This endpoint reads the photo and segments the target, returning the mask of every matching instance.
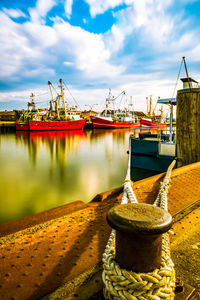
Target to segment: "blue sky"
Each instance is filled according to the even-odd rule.
[[[200,1],[182,0],[90,0],[0,0],[0,45],[0,110],[25,107],[31,92],[35,92],[37,101],[47,103],[50,98],[47,83],[49,79],[56,88],[59,78],[62,78],[81,107],[85,109],[85,105],[102,104],[108,92],[108,88],[112,89],[114,95],[118,95],[122,90],[126,91],[127,97],[131,96],[136,110],[144,110],[146,106],[145,98],[151,94],[155,102],[158,96],[166,98],[172,97],[177,76],[182,57],[185,56],[190,76],[200,81]],[[183,68],[180,75],[185,76]]]

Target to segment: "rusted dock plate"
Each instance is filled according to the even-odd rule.
[[[122,188],[97,195],[92,202],[85,204],[81,202],[73,210],[73,205],[69,206],[68,212],[67,205],[61,208],[16,221],[0,226],[3,236],[0,241],[0,291],[1,299],[35,299],[70,299],[86,299],[102,288],[101,275],[101,258],[110,233],[110,229],[106,221],[106,212],[114,205],[121,202]],[[200,162],[173,171],[171,185],[168,196],[169,210],[174,217],[175,222],[173,226],[172,245],[172,253],[175,263],[178,267],[177,274],[187,283],[195,287],[199,286],[199,268],[196,264],[199,247],[198,241],[200,229],[199,209],[200,189]],[[139,202],[153,203],[156,197],[163,175],[158,175],[132,184]],[[190,261],[186,256],[190,252]],[[186,267],[188,272],[183,271]]]

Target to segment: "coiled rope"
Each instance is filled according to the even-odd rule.
[[[143,273],[138,273],[121,269],[119,265],[115,260],[115,230],[113,229],[109,238],[103,257],[103,272],[102,276],[104,284],[104,295],[105,299],[114,300],[120,299],[135,300],[161,300],[165,299],[169,300],[174,299],[175,276],[174,265],[170,257],[170,246],[168,233],[163,234],[162,241],[162,246],[161,265],[159,269],[155,269],[153,272]],[[153,205],[158,206],[166,210],[167,210],[167,195],[169,187],[171,173],[176,161],[174,160],[170,165],[167,171],[164,179],[161,185],[156,199]],[[124,182],[124,189],[121,204],[125,204],[130,200],[132,204],[138,202],[131,186],[130,173],[130,150],[129,152],[129,160],[126,178]]]

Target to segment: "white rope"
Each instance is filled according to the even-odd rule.
[[[105,287],[104,288],[104,295],[105,299],[114,300],[120,299],[135,300],[159,300],[163,299],[170,300],[174,299],[175,276],[174,265],[170,257],[169,237],[167,233],[163,235],[162,242],[162,255],[160,268],[148,273],[138,273],[121,269],[117,262],[115,260],[115,230],[113,229],[109,238],[103,257],[103,268],[104,268],[102,276]],[[169,167],[162,183],[157,197],[153,205],[158,206],[166,210],[167,210],[167,195],[169,187],[170,175],[176,161],[173,161]],[[126,178],[124,184],[124,189],[121,204],[125,204],[129,200],[133,203],[137,203],[136,197],[131,185],[130,174],[130,151]]]
[[[131,203],[136,203],[138,202],[135,194],[132,188],[131,182],[132,182],[130,178],[130,170],[131,158],[131,154],[130,139],[129,141],[129,153],[128,164],[126,177],[124,182],[124,186],[122,199],[123,203],[121,201],[121,204],[124,204],[128,202],[128,199],[130,199]],[[125,199],[127,200],[125,203]]]

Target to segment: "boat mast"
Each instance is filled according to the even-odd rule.
[[[59,100],[61,98],[64,109],[65,115],[65,119],[67,114],[66,113],[66,108],[64,96],[64,90],[62,82],[62,79],[59,79],[60,85],[61,86],[59,86],[61,90],[61,94],[59,96]]]
[[[53,95],[51,87],[51,83],[52,82],[48,81],[48,85],[49,85],[50,92],[52,99],[51,101],[50,99],[50,114],[52,114],[53,108],[52,102],[53,103],[54,102]]]
[[[31,102],[28,102],[28,113],[29,111],[30,106],[31,107],[31,111],[32,111],[36,109],[35,105],[35,101],[34,100],[35,96],[32,92],[30,96]]]
[[[109,88],[109,91],[108,98],[106,98],[106,104],[105,113],[105,117],[109,116],[108,115],[108,106],[110,102],[111,98],[111,88]]]
[[[149,114],[151,117],[152,113],[152,95],[150,95],[150,99],[149,108]]]
[[[133,105],[132,96],[130,96],[130,101],[129,108],[129,112],[131,115],[132,118],[134,115],[134,110]]]
[[[60,116],[58,108],[57,99],[56,97],[56,100],[54,100],[52,90],[51,86],[52,88],[52,84],[49,80],[48,82],[48,86],[49,85],[50,92],[52,99],[50,102],[50,112],[52,112],[53,105],[52,104],[53,102],[55,106],[55,110],[57,114],[57,118],[60,119]]]

